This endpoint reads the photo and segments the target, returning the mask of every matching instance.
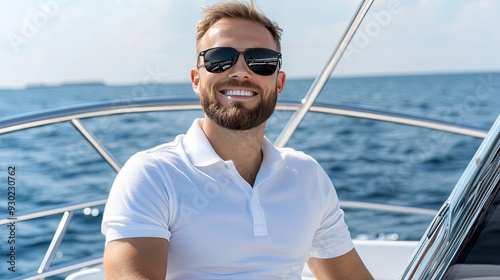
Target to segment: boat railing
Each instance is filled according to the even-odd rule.
[[[374,0],[362,0],[357,9],[335,49],[325,65],[323,69],[313,82],[303,101],[280,134],[275,142],[276,147],[284,147],[292,135],[314,103],[325,85],[330,78],[332,73],[341,59],[343,54],[370,8]]]
[[[189,110],[202,110],[198,99],[147,98],[104,101],[78,106],[71,106],[32,113],[23,114],[7,118],[0,119],[0,135],[31,128],[65,122],[71,123],[102,157],[117,173],[120,169],[120,165],[85,125],[80,121],[83,119],[121,114]],[[0,218],[0,225],[8,224],[14,219],[18,222],[56,215],[63,214],[49,246],[37,272],[24,275],[17,279],[40,279],[72,271],[92,265],[102,263],[102,257],[87,259],[51,267],[52,262],[75,212],[87,208],[102,206],[106,203],[106,198],[95,200],[41,208],[26,212],[21,212],[15,217],[5,216]],[[348,106],[330,102],[316,102],[310,106],[309,112],[314,112],[396,123],[454,133],[474,137],[485,138],[487,131],[467,126],[452,123],[439,120],[380,110],[376,110],[359,106]],[[344,208],[366,209],[410,214],[435,215],[437,211],[422,208],[353,201],[344,201],[340,204]],[[277,111],[297,111],[303,104],[297,101],[279,101],[276,107]]]

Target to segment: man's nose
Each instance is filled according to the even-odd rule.
[[[246,79],[251,78],[253,73],[249,68],[245,61],[244,55],[243,54],[239,54],[236,62],[229,70],[228,76],[232,78],[244,78]]]

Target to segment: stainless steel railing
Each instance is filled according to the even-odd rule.
[[[81,119],[119,114],[132,113],[187,110],[201,110],[198,99],[143,98],[127,100],[99,102],[80,106],[71,106],[60,109],[48,110],[36,113],[16,116],[6,119],[0,119],[0,135],[20,130],[63,122],[70,122],[115,171],[119,171],[120,167],[113,157],[82,123]],[[55,268],[51,268],[52,261],[65,234],[67,228],[75,211],[90,207],[101,206],[106,203],[106,198],[98,200],[88,201],[80,203],[55,206],[23,213],[16,216],[16,222],[39,218],[59,214],[63,214],[60,222],[38,271],[30,275],[24,275],[21,279],[39,279],[85,267],[90,264],[98,264],[103,258],[98,258],[79,263],[75,263]],[[369,109],[355,106],[348,106],[331,103],[315,103],[309,108],[309,112],[314,112],[391,122],[432,129],[440,130],[475,137],[484,137],[487,131],[431,119],[385,111]],[[344,201],[340,204],[345,208],[368,209],[372,210],[414,214],[435,215],[436,211],[427,209],[351,201]],[[277,111],[297,111],[301,106],[300,102],[285,101],[277,103]],[[11,220],[7,217],[0,217],[0,225],[8,224]]]
[[[372,4],[374,0],[363,0],[360,4],[350,23],[345,31],[338,44],[324,68],[314,81],[305,97],[298,108],[274,143],[278,147],[284,147],[317,98],[340,60],[343,54]]]
[[[316,112],[404,124],[476,137],[484,138],[487,132],[480,129],[458,125],[442,121],[383,111],[379,111],[358,107],[351,107],[330,103],[314,103],[317,97],[336,66],[353,35],[372,4],[373,0],[363,0],[327,64],[311,87],[303,102],[279,102],[276,109],[295,112],[276,142],[277,147],[283,147],[300,123],[307,112]],[[64,122],[70,122],[114,170],[119,172],[120,166],[114,158],[83,124],[80,119],[118,114],[159,111],[190,110],[200,109],[199,100],[177,99],[148,99],[135,99],[107,102],[99,102],[82,106],[74,106],[31,114],[25,114],[6,119],[0,119],[0,135],[29,128]],[[102,199],[74,204],[50,207],[18,215],[16,221],[22,221],[64,213],[62,218],[38,272],[22,276],[18,279],[41,279],[103,262],[101,258],[89,259],[54,268],[50,268],[54,254],[57,250],[72,216],[75,211],[89,207],[104,205],[107,199]],[[349,207],[405,213],[412,213],[428,215],[434,215],[435,211],[417,208],[358,202],[344,202],[340,203],[345,209]],[[11,221],[5,217],[0,217],[0,225],[6,224]]]
[[[201,110],[198,99],[141,98],[143,99],[128,99],[117,101],[110,101],[98,102],[81,106],[69,106],[61,109],[49,110],[31,114],[25,114],[6,119],[0,119],[0,135],[29,128],[69,121],[106,161],[115,171],[119,171],[120,167],[116,161],[96,139],[88,129],[81,123],[79,119],[118,114],[163,111],[190,110]],[[438,130],[480,138],[484,138],[488,134],[485,130],[433,119],[386,111],[370,109],[357,106],[347,106],[334,103],[321,102],[310,106],[308,111],[376,120]],[[276,110],[291,111],[297,111],[302,107],[302,103],[290,101],[284,101],[277,104]]]

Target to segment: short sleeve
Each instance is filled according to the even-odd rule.
[[[318,170],[318,182],[324,193],[322,194],[323,216],[319,227],[315,233],[311,249],[311,257],[322,258],[330,258],[340,256],[348,252],[354,248],[347,225],[345,224],[344,217],[344,213],[340,208],[339,200],[333,185],[323,169]]]
[[[119,239],[137,237],[154,237],[163,238],[169,240],[171,235],[169,228],[169,223],[173,205],[171,205],[171,195],[168,190],[171,185],[168,175],[156,160],[146,154],[138,153],[131,157],[119,172],[111,188],[108,200],[105,207],[102,224],[102,232],[106,237],[106,243]]]

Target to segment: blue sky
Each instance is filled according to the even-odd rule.
[[[202,15],[200,7],[217,1],[202,0],[105,0],[0,0],[0,88],[17,88],[32,84],[52,84],[101,81],[110,84],[123,84],[183,82],[189,82],[189,70],[195,65],[194,26]],[[500,30],[500,0],[376,0],[334,73],[339,76],[396,75],[400,74],[466,72],[500,72]],[[314,77],[324,66],[336,45],[360,1],[348,0],[272,1],[255,0],[261,10],[284,29],[283,41],[284,69],[289,78]]]

